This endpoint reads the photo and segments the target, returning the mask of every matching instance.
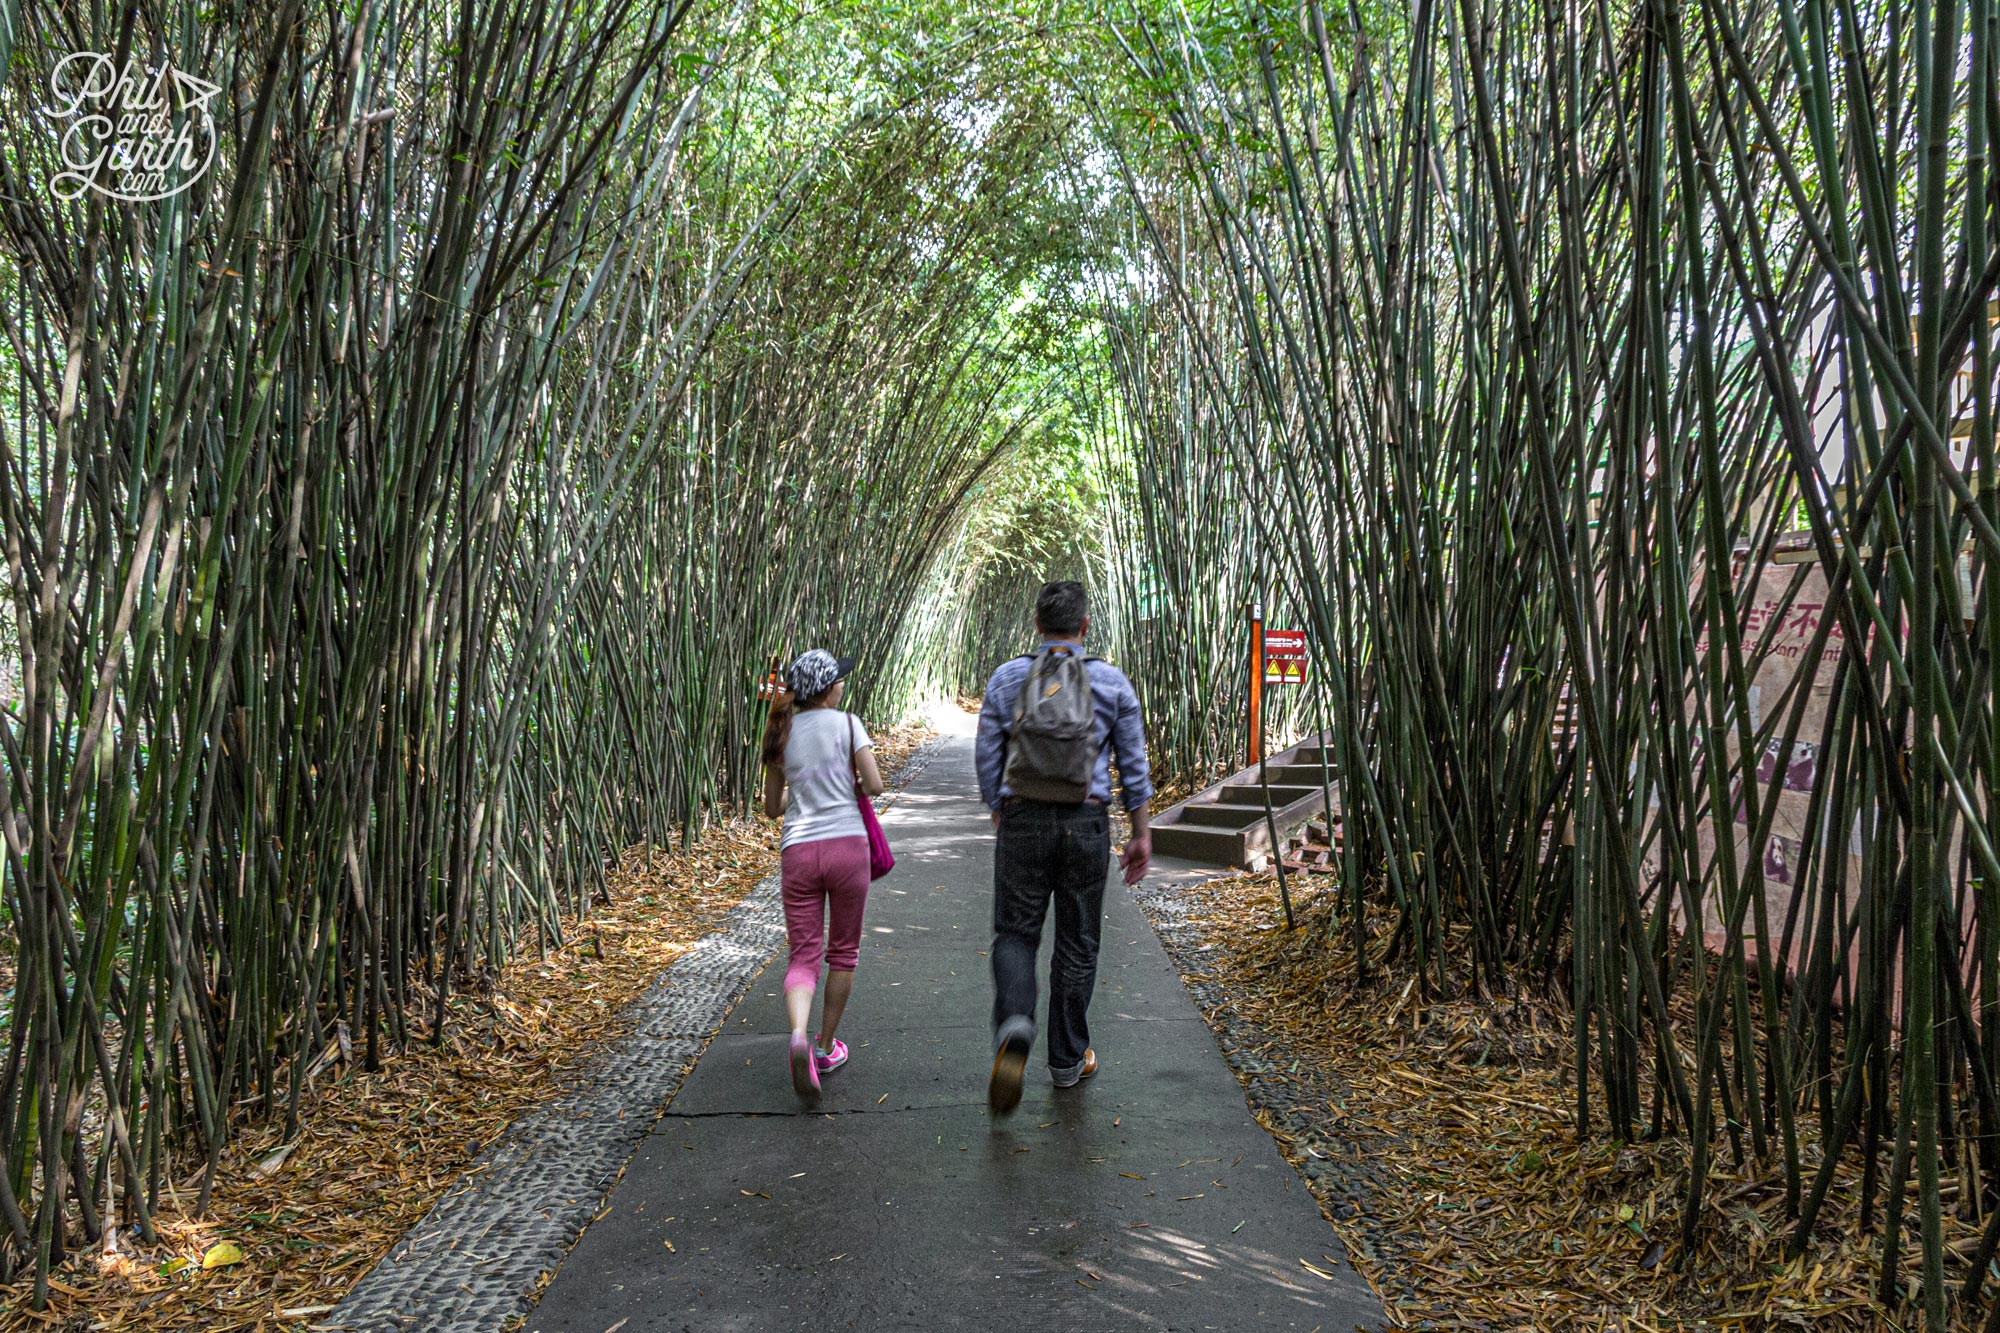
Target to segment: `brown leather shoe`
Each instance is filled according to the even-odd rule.
[[[1069,1088],[1075,1086],[1083,1080],[1092,1076],[1097,1072],[1098,1065],[1094,1050],[1087,1047],[1084,1059],[1074,1079],[1069,1082],[1057,1082],[1053,1085],[1059,1088]]]

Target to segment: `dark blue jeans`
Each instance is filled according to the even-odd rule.
[[[990,954],[995,987],[994,1028],[1012,1016],[1034,1017],[1037,996],[1036,957],[1049,904],[1054,902],[1056,932],[1052,955],[1047,1053],[1052,1074],[1062,1079],[1080,1070],[1089,1042],[1087,1011],[1094,987],[1110,849],[1108,811],[1103,804],[1066,805],[1015,799],[1002,807],[995,853],[994,939]]]

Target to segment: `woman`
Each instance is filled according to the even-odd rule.
[[[791,957],[785,979],[786,1006],[791,1023],[790,1064],[794,1089],[808,1102],[819,1098],[821,1076],[845,1064],[849,1050],[835,1035],[852,989],[870,873],[868,840],[857,801],[856,782],[869,797],[880,794],[884,786],[868,736],[856,718],[837,709],[855,661],[813,648],[786,669],[786,686],[773,701],[761,750],[765,770],[764,811],[769,816],[783,815],[780,882]],[[823,959],[828,969],[821,1030],[815,1044],[806,1034]]]

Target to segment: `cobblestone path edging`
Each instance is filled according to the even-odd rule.
[[[634,1026],[566,1080],[565,1090],[520,1118],[350,1292],[318,1328],[356,1333],[421,1330],[425,1333],[496,1333],[531,1307],[544,1275],[553,1271],[587,1225],[710,1038],[785,937],[776,874],[771,874],[726,915],[723,924],[684,953],[626,1010]],[[905,786],[935,756],[936,739],[917,750],[893,778],[896,789]]]

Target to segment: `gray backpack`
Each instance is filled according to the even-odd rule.
[[[1030,656],[1031,665],[1017,695],[1002,782],[1017,796],[1048,802],[1082,803],[1088,795],[1097,759],[1094,700],[1086,664],[1099,658],[1076,651],[1056,651],[1045,647]]]

